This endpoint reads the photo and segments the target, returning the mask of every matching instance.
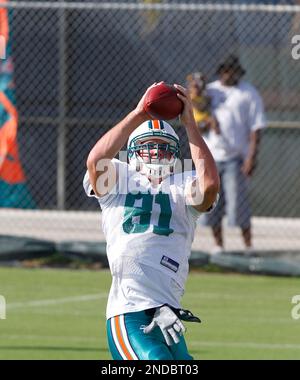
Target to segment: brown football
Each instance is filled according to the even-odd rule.
[[[161,82],[150,89],[146,95],[144,102],[144,110],[153,118],[161,120],[168,120],[173,119],[180,115],[183,110],[183,103],[177,96],[178,90],[172,85]]]

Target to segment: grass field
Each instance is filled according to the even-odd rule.
[[[106,345],[105,322],[105,311],[107,295],[110,284],[110,275],[108,271],[33,269],[0,268],[0,292],[7,300],[7,318],[0,321],[0,359],[111,359]],[[202,318],[203,324],[186,323],[187,329],[186,338],[191,353],[195,359],[300,359],[300,320],[293,320],[291,316],[291,300],[293,296],[300,293],[300,280],[295,278],[281,278],[227,274],[214,274],[191,272],[182,306],[191,310]]]

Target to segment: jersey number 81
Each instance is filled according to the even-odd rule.
[[[150,222],[154,202],[160,206],[160,214],[158,220],[158,225],[153,225],[153,233],[160,235],[169,236],[174,230],[170,228],[170,222],[172,213],[169,196],[168,194],[158,193],[155,196],[149,193],[141,193],[133,194],[129,193],[126,197],[123,227],[123,231],[128,234],[133,233],[144,233],[150,226]],[[141,208],[134,206],[137,200],[142,200]]]

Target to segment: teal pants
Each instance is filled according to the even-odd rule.
[[[180,342],[171,346],[167,345],[159,327],[156,327],[150,334],[144,334],[143,327],[149,325],[153,317],[149,312],[143,311],[138,312],[128,313],[110,318],[107,322],[107,332],[109,349],[114,360],[192,360],[193,358],[188,352],[186,344],[183,336],[180,337]]]

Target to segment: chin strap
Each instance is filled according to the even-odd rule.
[[[148,164],[142,162],[138,162],[137,166],[137,170],[146,175],[155,178],[165,178],[175,173],[174,172],[175,163],[171,165]]]

